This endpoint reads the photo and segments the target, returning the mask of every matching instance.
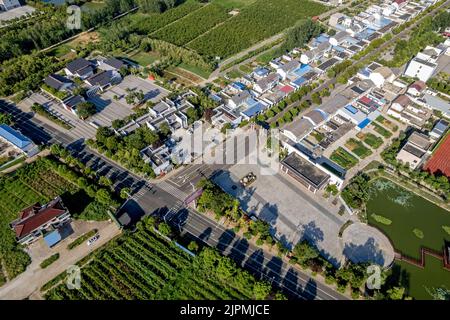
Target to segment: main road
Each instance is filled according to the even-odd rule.
[[[225,255],[230,256],[235,261],[257,277],[268,280],[280,288],[291,297],[299,299],[339,300],[348,298],[329,287],[313,279],[309,275],[268,251],[257,247],[217,222],[191,208],[185,207],[183,201],[189,191],[187,185],[177,186],[164,181],[159,183],[149,183],[143,178],[129,172],[116,163],[91,150],[85,146],[84,141],[76,140],[56,127],[38,119],[31,114],[23,112],[13,104],[4,100],[0,100],[0,111],[9,113],[14,116],[15,126],[37,143],[42,144],[60,143],[83,162],[90,166],[100,174],[110,177],[114,182],[114,188],[127,187],[132,188],[132,202],[136,203],[143,213],[158,213],[163,217],[167,217],[166,212],[172,213],[169,222],[183,233],[187,233],[209,245],[215,247]],[[209,176],[215,172],[209,168],[203,167],[197,170],[189,167],[182,171],[195,172],[191,174],[185,174],[189,181],[196,181],[200,175]]]

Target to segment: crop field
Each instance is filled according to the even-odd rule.
[[[387,127],[390,131],[395,132],[398,130],[398,126],[391,121],[387,119],[380,115],[374,120],[378,122],[382,125],[382,126]]]
[[[358,138],[368,145],[373,149],[377,149],[382,145],[383,141],[383,139],[371,133],[365,133],[359,132],[357,135]]]
[[[155,32],[151,36],[180,46],[184,45],[232,16],[227,13],[227,9],[219,5],[212,3],[190,14],[170,25]]]
[[[0,180],[0,258],[4,264],[6,273],[12,278],[24,271],[29,262],[29,257],[16,243],[13,231],[9,228],[9,223],[17,218],[18,212],[27,207],[37,202],[43,204],[57,196],[67,192],[75,192],[77,187],[60,176],[56,173],[43,161],[38,161],[21,168],[12,175],[3,176]]]
[[[375,122],[372,122],[372,124],[374,128],[375,131],[381,135],[386,138],[390,138],[392,135],[392,133],[388,130],[382,127],[382,126]]]
[[[372,151],[368,148],[364,146],[362,142],[356,139],[352,138],[351,138],[346,142],[345,146],[359,157],[363,159],[372,154]]]
[[[81,268],[81,290],[69,290],[63,282],[45,293],[46,299],[84,300],[89,299],[109,300],[124,299],[138,299],[142,300],[157,299],[247,299],[254,298],[254,289],[260,285],[250,274],[236,266],[233,261],[208,248],[203,249],[199,255],[193,257],[178,247],[172,242],[156,233],[150,226],[143,224],[137,232],[119,238],[100,251],[90,263]]]
[[[239,13],[220,25],[189,43],[188,47],[196,51],[200,54],[208,56],[225,58],[237,53],[263,40],[281,32],[302,19],[318,15],[326,11],[327,7],[318,3],[307,0],[258,0],[255,2],[242,8]]]
[[[161,14],[144,14],[140,13],[131,15],[124,19],[131,19],[133,23],[143,34],[145,33],[149,34],[154,32],[177,20],[182,18],[187,15],[194,12],[199,9],[200,9],[204,6],[196,1],[188,1],[172,9],[168,10]]]
[[[350,169],[358,163],[358,159],[349,153],[344,149],[341,147],[339,147],[331,154],[330,159],[335,162],[339,165],[346,169]]]

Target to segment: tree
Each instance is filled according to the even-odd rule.
[[[82,119],[84,120],[93,115],[96,113],[96,108],[94,104],[90,102],[83,102],[79,104],[78,104],[76,108],[77,115]]]
[[[269,283],[261,281],[256,283],[255,284],[253,288],[253,293],[254,299],[258,300],[262,300],[266,299],[269,294],[271,290],[271,286]]]
[[[162,234],[166,236],[168,236],[172,231],[170,227],[167,223],[163,222],[161,222],[158,226],[158,231]]]
[[[112,181],[108,178],[105,176],[100,176],[99,180],[99,184],[103,186],[110,187],[112,185]]]
[[[198,252],[199,246],[197,243],[198,242],[192,241],[188,244],[188,250],[196,252],[197,250]]]
[[[12,118],[11,114],[4,113],[0,113],[0,124],[13,125],[13,116]]]
[[[99,202],[106,205],[113,205],[113,201],[110,194],[107,190],[102,188],[102,189],[97,190],[96,194],[95,195],[95,199]]]
[[[405,292],[405,288],[401,287],[394,287],[388,290],[387,291],[387,296],[389,300],[401,300],[404,298]]]
[[[304,264],[313,259],[318,258],[319,254],[318,250],[310,245],[306,240],[303,240],[303,241],[299,243],[294,247],[293,252],[294,256],[296,257],[300,264]]]
[[[159,128],[159,130],[163,137],[167,137],[171,134],[171,130],[167,122],[163,122]]]
[[[127,187],[120,189],[120,196],[122,199],[126,199],[130,196],[131,192],[131,189]]]

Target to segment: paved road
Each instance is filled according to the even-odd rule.
[[[227,230],[220,224],[205,216],[190,209],[180,210],[180,213],[171,220],[172,224],[176,226],[181,225],[181,232],[187,232],[192,235],[211,246],[215,247],[223,254],[233,258],[234,261],[249,271],[257,277],[273,283],[280,287],[284,288],[286,294],[298,299],[337,300],[344,300],[348,298],[321,283],[314,280],[304,273],[290,265],[286,261],[271,253],[264,251],[260,248],[249,242],[244,238],[238,236],[231,230]]]
[[[10,103],[0,100],[0,111],[11,113],[14,117],[16,126],[36,142],[41,143],[61,143],[68,148],[71,152],[85,163],[101,174],[112,177],[115,181],[115,187],[126,186],[132,188],[133,198],[141,207],[145,213],[159,212],[164,213],[172,209],[176,213],[185,211],[181,202],[189,191],[187,183],[180,189],[168,183],[160,183],[152,184],[133,174],[111,161],[85,147],[83,141],[72,141],[70,137],[47,124],[40,121],[25,113]],[[274,262],[265,264],[265,270],[259,271],[263,277],[276,277],[273,281],[294,296],[301,296],[306,299],[310,299],[313,295],[315,299],[331,299],[331,295],[335,299],[344,299],[344,297],[332,289],[320,284],[301,271],[288,270],[288,266],[281,263],[268,253],[262,252],[257,255],[267,256],[269,260]],[[214,237],[210,237],[208,244],[218,245],[220,251],[226,242],[230,242],[226,235],[221,236],[226,230],[214,221],[207,219],[200,214],[190,210],[189,219],[184,226],[185,231],[191,233],[195,236],[199,236],[207,230],[214,230],[219,233],[218,237],[222,236],[221,241]],[[221,250],[225,253],[236,259],[237,255],[244,255],[243,248],[231,250]],[[243,266],[258,273],[257,267],[249,261]],[[296,273],[299,284],[294,288],[292,283],[289,279]],[[253,248],[247,252],[255,255],[259,249]],[[205,170],[205,175],[210,175],[210,170]],[[194,180],[199,178],[196,174]],[[231,235],[231,231],[227,231],[229,235]],[[242,264],[244,260],[237,262]],[[314,289],[314,286],[321,289]]]

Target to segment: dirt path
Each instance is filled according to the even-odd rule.
[[[11,281],[7,282],[4,286],[0,287],[0,300],[16,300],[28,298],[33,299],[41,299],[40,288],[47,282],[66,270],[69,266],[73,265],[88,254],[106,243],[121,233],[121,230],[112,222],[93,222],[88,224],[90,229],[97,228],[101,237],[89,247],[84,243],[71,250],[67,250],[67,244],[75,239],[70,238],[66,239],[54,248],[51,253],[53,254],[58,252],[61,255],[59,259],[45,269],[40,268],[40,263],[48,257],[39,252],[30,252],[32,257],[32,262],[28,267],[26,271]],[[33,251],[39,251],[39,249],[33,249]]]

